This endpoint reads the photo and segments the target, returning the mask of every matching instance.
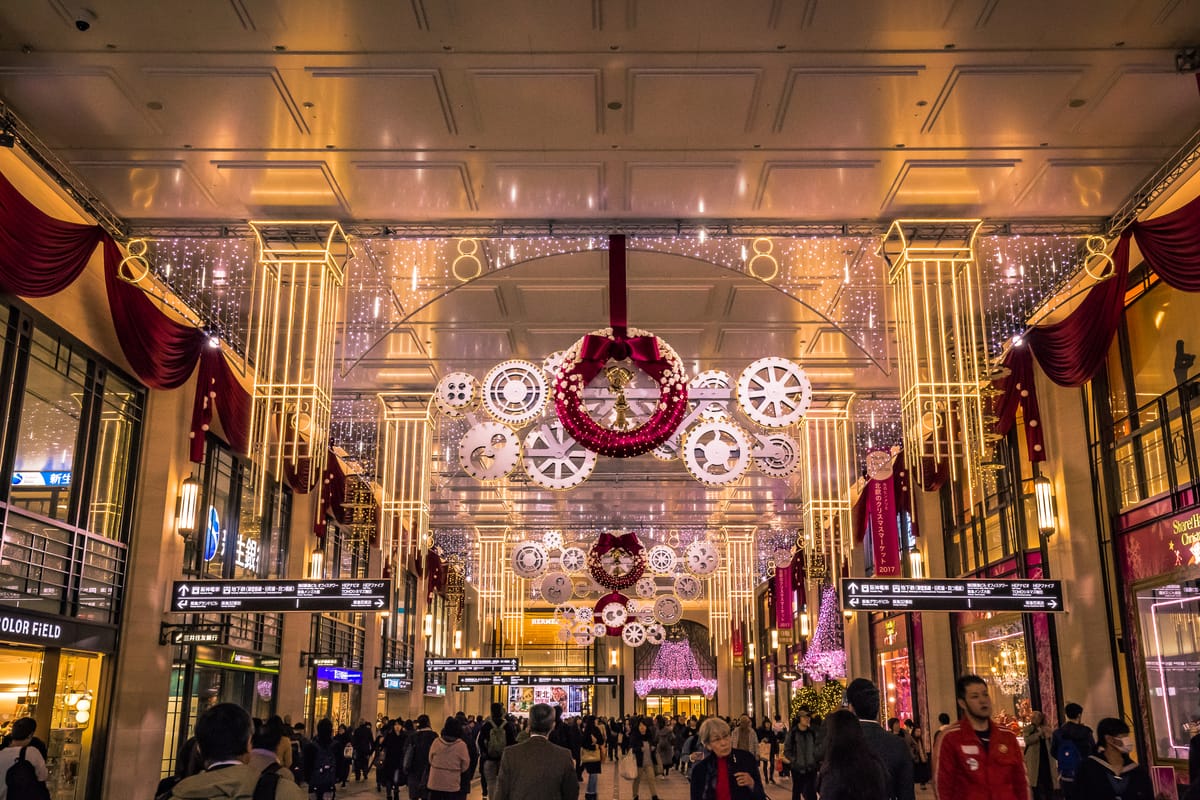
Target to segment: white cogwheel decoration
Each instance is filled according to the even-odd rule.
[[[566,359],[566,351],[561,350],[552,352],[543,359],[542,368],[552,380],[556,377]]]
[[[659,575],[666,575],[670,574],[674,571],[677,561],[677,557],[673,549],[667,545],[660,544],[650,548],[647,554],[647,563],[653,572]]]
[[[704,419],[721,419],[730,417],[730,402],[734,393],[733,381],[729,374],[720,370],[708,370],[698,374],[689,382],[689,402],[695,399],[693,407],[699,408],[700,416]]]
[[[583,549],[576,547],[570,547],[565,549],[561,553],[560,560],[561,568],[569,572],[578,572],[584,569],[586,565],[587,556]]]
[[[563,538],[561,532],[557,531],[551,531],[544,534],[542,538],[543,543],[548,551],[561,550],[563,545]]]
[[[696,600],[701,596],[702,590],[702,586],[699,580],[695,577],[691,575],[682,575],[676,578],[674,585],[675,594],[682,600],[687,601]]]
[[[572,597],[573,585],[569,576],[562,572],[551,572],[543,577],[540,588],[542,596],[547,602],[557,605],[563,604]]]
[[[683,459],[688,470],[696,480],[709,485],[724,485],[735,481],[745,473],[750,461],[750,444],[747,435],[738,426],[723,420],[699,422],[685,434],[682,447]]]
[[[624,625],[628,617],[627,609],[621,603],[613,602],[604,606],[601,610],[600,615],[603,622],[606,626],[613,628],[618,628]]]
[[[754,457],[754,464],[762,473],[774,477],[786,477],[792,474],[798,467],[800,463],[800,452],[799,447],[795,440],[784,434],[772,434],[765,437],[772,455],[760,457]]]
[[[520,441],[516,433],[508,427],[498,422],[482,422],[469,429],[463,436],[459,444],[459,460],[465,472],[476,480],[485,481],[494,481],[502,479],[512,471],[520,458]]]
[[[652,605],[645,605],[640,607],[637,616],[638,621],[645,625],[650,624],[654,622],[654,610]]]
[[[624,604],[628,615],[632,616],[636,616],[640,609],[640,604],[638,600],[634,599],[630,599]]]
[[[595,614],[592,609],[585,606],[581,606],[576,609],[576,620],[581,623],[591,623]]]
[[[523,466],[533,483],[543,488],[558,490],[565,490],[579,485],[591,475],[597,463],[597,454],[578,444],[569,434],[557,418],[551,418],[533,427],[524,438]]]
[[[797,422],[808,410],[812,401],[812,386],[803,368],[790,360],[778,357],[766,357],[752,362],[740,375],[737,386],[737,396],[739,404],[746,416],[758,424],[768,428],[782,428]]]
[[[651,622],[645,626],[646,640],[650,645],[661,645],[666,639],[666,631],[663,625],[657,622]]]
[[[644,576],[636,581],[635,590],[639,597],[647,599],[652,598],[657,592],[657,586],[653,577],[648,576]]]
[[[676,460],[679,456],[679,436],[676,432],[664,442],[651,451],[652,455],[656,458],[663,461],[671,461]]]
[[[593,593],[593,589],[590,581],[579,577],[573,577],[573,597],[576,599],[582,599]]]
[[[524,541],[519,543],[514,547],[511,560],[513,572],[520,577],[526,579],[533,579],[544,574],[548,566],[549,558],[544,546],[540,542],[530,541]]]
[[[601,638],[607,635],[607,627],[602,623],[594,623],[591,628],[593,636],[596,638]]]
[[[573,629],[568,625],[563,625],[558,628],[557,637],[561,643],[569,643],[573,638]]]
[[[436,408],[443,414],[453,417],[461,417],[478,404],[479,398],[479,385],[477,379],[471,374],[464,372],[453,372],[442,378],[436,386],[433,397]]]
[[[585,628],[581,628],[574,633],[573,639],[575,644],[584,647],[591,645],[594,641],[595,637],[590,627]]]
[[[557,620],[563,620],[570,621],[574,619],[576,614],[576,608],[569,605],[558,605],[554,611],[554,618]]]
[[[678,598],[673,595],[666,595],[659,598],[656,602],[654,608],[654,616],[656,620],[664,625],[673,625],[681,619],[684,613],[682,604]]]
[[[699,539],[687,545],[685,559],[688,570],[695,575],[708,575],[714,572],[719,564],[719,556],[716,546],[707,540]]]
[[[512,425],[522,425],[542,414],[548,401],[548,386],[545,375],[539,366],[529,361],[514,359],[497,364],[487,375],[483,383],[482,393],[485,409],[496,419]]]
[[[622,629],[622,638],[626,645],[636,648],[645,642],[646,638],[646,631],[645,626],[638,622],[627,622]]]

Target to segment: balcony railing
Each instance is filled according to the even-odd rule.
[[[1113,456],[1117,473],[1120,512],[1140,504],[1196,482],[1198,476],[1196,442],[1200,432],[1200,375],[1145,404],[1132,413],[1114,423]]]

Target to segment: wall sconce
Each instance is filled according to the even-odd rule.
[[[849,610],[844,610],[844,617],[846,620],[850,620],[854,618],[854,613]]]
[[[1034,490],[1036,502],[1038,527],[1039,533],[1045,536],[1051,536],[1057,529],[1053,485],[1050,479],[1040,474],[1034,478]]]
[[[771,629],[770,634],[771,650],[778,650],[779,646],[779,633],[777,629]]]
[[[923,556],[920,551],[915,549],[909,552],[908,557],[910,569],[910,576],[914,579],[920,579],[924,578]]]
[[[755,658],[755,647],[754,642],[747,642],[747,654],[748,660],[753,661]]]
[[[806,637],[810,636],[810,622],[808,613],[806,611],[801,613],[800,620],[799,631],[801,636]]]
[[[309,574],[309,578],[315,580],[319,580],[324,577],[323,568],[323,551],[313,551],[310,556]]]
[[[200,485],[200,480],[190,475],[182,481],[180,488],[176,526],[177,533],[182,536],[187,536],[195,532],[197,524],[197,513]]]
[[[428,613],[424,616],[423,631],[423,635],[428,638],[433,636],[433,613]]]
[[[609,654],[610,658],[609,662],[610,666],[615,668],[619,666],[619,651],[615,648],[610,648]]]
[[[479,649],[473,648],[470,652],[470,657],[473,659],[477,659],[479,656]]]
[[[453,637],[453,647],[455,651],[461,650],[462,646],[462,631],[459,629],[455,629]]]

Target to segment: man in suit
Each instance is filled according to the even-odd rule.
[[[890,780],[888,800],[914,800],[915,794],[912,763],[908,746],[902,738],[883,729],[878,720],[880,697],[877,687],[869,679],[857,678],[847,686],[846,699],[850,707],[859,718],[868,746],[889,771]]]
[[[551,743],[548,737],[555,724],[554,710],[548,704],[536,704],[530,709],[529,726],[530,737],[528,741],[506,748],[503,754],[495,787],[490,787],[492,800],[579,800],[579,781],[575,773],[574,759],[569,749]]]

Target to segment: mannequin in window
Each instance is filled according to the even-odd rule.
[[[1173,369],[1177,385],[1183,385],[1187,380],[1192,367],[1196,359],[1196,355],[1184,351],[1184,340],[1177,339],[1175,349],[1175,356]]]

